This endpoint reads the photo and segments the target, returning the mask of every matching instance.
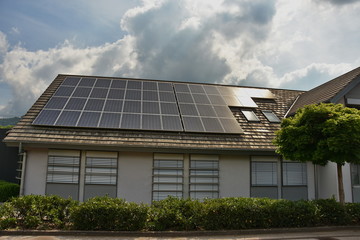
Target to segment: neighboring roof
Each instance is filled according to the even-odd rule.
[[[320,103],[324,103],[328,102],[337,103],[339,99],[347,93],[353,87],[360,82],[360,67],[355,69],[340,76],[321,85],[301,94],[294,104],[289,110],[287,116],[291,116],[291,115],[295,114],[296,110],[306,105]]]
[[[274,151],[276,147],[272,144],[272,140],[275,136],[274,132],[279,129],[280,123],[270,123],[261,112],[261,110],[272,110],[280,119],[284,116],[289,108],[297,97],[303,91],[299,91],[276,89],[268,89],[275,95],[275,99],[255,99],[256,104],[260,107],[254,109],[261,122],[247,122],[241,112],[239,107],[231,108],[234,115],[245,133],[239,134],[194,133],[186,132],[176,132],[112,129],[86,128],[69,127],[47,126],[38,126],[32,124],[34,120],[66,77],[74,75],[58,75],[55,79],[22,119],[8,134],[5,140],[9,145],[16,145],[20,143],[37,147],[46,147],[66,146],[70,148],[74,148],[87,146],[95,149],[97,145],[102,148],[123,149],[137,149],[141,148],[144,151],[149,148],[153,151],[164,151],[164,149],[173,150],[204,151],[209,152],[214,151],[218,152],[223,151],[227,152],[232,151]],[[253,88],[256,89],[267,89],[265,88]]]

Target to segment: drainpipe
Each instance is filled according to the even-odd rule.
[[[19,195],[22,196],[24,195],[24,180],[25,176],[26,162],[26,153],[23,149],[22,147],[22,143],[20,141],[19,148],[19,156],[21,164],[21,169],[20,186],[20,191]]]

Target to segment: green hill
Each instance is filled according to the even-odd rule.
[[[7,126],[16,125],[16,123],[21,119],[18,117],[15,117],[11,118],[0,118],[0,126]]]

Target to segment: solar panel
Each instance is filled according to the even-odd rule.
[[[38,125],[77,127],[93,127],[122,129],[178,131],[220,133],[243,133],[242,129],[228,106],[238,106],[257,107],[252,98],[275,98],[269,90],[208,85],[151,81],[84,77],[72,77],[68,76],[61,84],[35,119],[33,124]]]

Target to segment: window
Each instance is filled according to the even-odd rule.
[[[45,191],[47,195],[57,195],[66,198],[70,197],[75,200],[79,200],[79,195],[80,155],[80,151],[70,151],[54,150],[50,150],[48,157],[47,173],[46,182],[46,191]]]
[[[252,186],[276,186],[277,184],[277,163],[275,162],[261,162],[253,161],[251,165]]]
[[[116,185],[117,173],[117,159],[115,158],[109,158],[91,157],[87,157],[86,160],[85,180],[85,184],[93,184],[112,185]]]
[[[79,157],[63,156],[49,156],[48,162],[47,183],[58,183],[73,184],[77,184],[79,181],[79,173],[80,159]]]
[[[249,110],[241,110],[248,122],[249,121],[253,122],[257,122],[261,121],[259,119],[253,111]]]
[[[358,185],[360,185],[360,164],[351,164],[351,170],[352,184],[353,186]]]
[[[190,197],[195,199],[214,198],[219,198],[219,163],[218,156],[208,155],[210,156],[202,155],[192,155],[190,163]]]
[[[283,162],[282,167],[282,173],[283,185],[286,186],[302,186],[307,185],[307,176],[306,165],[305,163],[293,162]]]
[[[153,200],[156,201],[164,199],[169,196],[173,196],[181,198],[183,197],[183,169],[184,165],[183,160],[183,155],[177,154],[154,154],[153,171]]]
[[[272,111],[268,110],[263,110],[262,112],[266,118],[267,118],[269,122],[276,123],[280,123],[281,121]]]

